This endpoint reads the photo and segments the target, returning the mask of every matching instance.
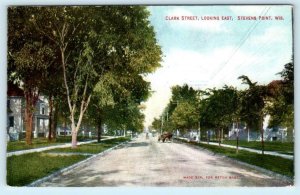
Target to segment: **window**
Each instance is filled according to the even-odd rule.
[[[40,114],[45,115],[45,105],[44,104],[40,104]]]
[[[11,109],[10,108],[10,100],[7,100],[7,108]]]
[[[9,127],[14,127],[14,116],[10,116],[9,119]]]

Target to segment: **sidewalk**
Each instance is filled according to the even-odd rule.
[[[292,155],[282,154],[277,152],[271,151],[264,151],[264,154],[270,155],[277,156],[287,159],[293,160],[294,158],[294,156]],[[255,153],[261,154],[262,152],[261,150],[251,149],[252,148],[240,147],[239,145],[239,150],[243,150]],[[233,148],[234,148],[235,150],[236,146],[224,144],[221,144],[222,147]],[[209,141],[209,145],[216,145],[218,146],[219,144],[214,142],[210,142]],[[188,139],[184,138],[177,137],[177,139],[179,139],[183,140],[188,141]],[[208,144],[207,142],[200,141],[202,142],[199,143],[204,144]]]
[[[21,155],[29,153],[38,152],[40,152],[57,148],[64,148],[71,147],[71,143],[66,143],[64,144],[59,145],[44,147],[31,149],[25,150],[21,150],[12,152],[8,152],[6,156],[9,157],[13,155]],[[92,140],[90,141],[78,142],[77,145],[81,145],[86,144],[97,142],[97,140]],[[117,136],[115,137],[110,137],[102,139],[101,140],[101,141],[113,139],[120,137],[122,136]]]

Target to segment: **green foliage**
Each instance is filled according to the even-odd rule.
[[[139,108],[139,104],[134,103],[133,101],[129,99],[130,100],[120,102],[113,107],[107,108],[105,118],[106,116],[105,123],[108,127],[111,130],[126,130],[141,131],[143,130],[143,126],[144,116]]]
[[[248,77],[246,76],[241,76],[238,78],[243,80],[243,84],[248,84],[249,88],[248,89],[241,92],[241,97],[240,95],[241,103],[241,107],[240,114],[241,120],[246,122],[248,127],[255,130],[260,131],[262,127],[263,118],[265,114],[264,112],[265,104],[265,100],[267,96],[267,90],[266,86],[261,85],[257,85],[257,83],[252,83]]]
[[[101,143],[93,144],[81,145],[74,149],[67,148],[50,150],[46,152],[37,153],[33,153],[16,156],[12,156],[7,158],[7,184],[11,186],[22,186],[27,185],[36,180],[46,176],[65,167],[69,166],[82,160],[83,160],[89,156],[84,156],[79,153],[89,153],[94,154],[99,153],[118,144],[129,140],[129,138],[122,138],[124,137],[114,139],[102,141]],[[57,152],[67,153],[69,152],[74,154],[72,155],[61,155],[50,153],[52,152]],[[73,155],[77,152],[78,154]]]
[[[198,123],[199,115],[198,110],[199,104],[198,95],[198,91],[194,89],[186,84],[182,86],[177,85],[172,87],[172,96],[170,102],[168,103],[159,119],[155,119],[152,124],[153,128],[157,130],[163,129],[161,130],[170,132],[176,129],[188,130],[188,129],[196,127]]]
[[[268,127],[284,127],[293,128],[294,126],[294,107],[291,105],[287,105],[284,99],[281,95],[278,95],[277,97],[273,99],[272,104],[267,107],[267,110],[271,117],[269,123]]]
[[[48,139],[44,138],[37,138],[32,140],[32,144],[30,145],[26,145],[26,142],[21,140],[22,141],[18,141],[8,142],[7,145],[7,152],[11,152],[14,151],[31,149],[45,147],[49,146],[58,145],[64,143],[68,143],[71,141],[71,137],[69,136],[65,136],[67,137],[57,137],[55,141],[49,142]],[[85,138],[81,136],[78,136],[77,140],[80,141],[85,141],[92,140],[89,138]]]
[[[12,156],[7,158],[7,184],[11,186],[22,186],[27,185],[36,180],[50,174],[63,168],[69,166],[86,158],[86,156],[79,155],[65,156],[60,156],[48,155],[45,153],[29,153],[31,154],[26,154],[18,156]]]
[[[170,101],[166,109],[167,109],[166,112],[167,110],[170,116],[171,116],[173,112],[179,103],[182,101],[188,102],[192,104],[196,104],[194,105],[197,106],[198,98],[198,91],[194,89],[186,84],[185,84],[182,86],[176,85],[171,88],[172,94],[171,100]]]
[[[144,116],[137,109],[140,103],[149,97],[150,84],[143,79],[144,75],[152,72],[159,66],[162,55],[161,49],[155,38],[155,32],[148,19],[149,13],[145,7],[141,6],[78,6],[30,7],[10,7],[9,12],[9,65],[9,75],[12,80],[18,80],[24,82],[28,78],[35,88],[35,90],[40,89],[49,96],[55,96],[57,107],[63,107],[67,104],[72,124],[72,131],[77,131],[94,92],[93,105],[87,118],[96,121],[105,114],[106,107],[112,107],[118,103],[123,104],[118,107],[126,107],[126,100],[130,98],[131,109],[127,110],[131,114],[127,115],[126,125],[137,129],[141,129]],[[64,102],[59,100],[62,95],[66,97]],[[61,116],[65,117],[67,113],[61,110]],[[65,91],[61,91],[63,80]],[[56,78],[52,82],[49,77]],[[57,71],[64,73],[57,75]]]
[[[281,153],[289,154],[293,154],[294,152],[294,144],[293,142],[289,142],[271,141],[273,142],[268,141],[266,142],[265,143],[265,150],[268,151],[273,151]],[[239,141],[239,145],[242,147],[250,148],[259,150],[261,149],[261,145],[260,142],[254,141],[246,142],[248,141],[241,141],[243,140]],[[234,140],[224,140],[223,144],[234,145],[236,145],[236,141]]]
[[[287,127],[290,129],[294,129],[294,66],[292,61],[284,66],[284,70],[280,74],[283,80],[275,81],[271,82],[268,86],[269,93],[269,97],[271,101],[271,103],[267,105],[267,110],[271,117],[269,127]]]
[[[188,130],[192,128],[196,128],[198,124],[199,118],[199,114],[197,109],[198,108],[188,102],[180,102],[175,109],[171,117],[171,120],[175,127],[182,130]]]
[[[10,7],[8,10],[8,73],[8,79],[14,82],[18,82],[22,81],[24,83],[24,87],[29,89],[38,87],[37,88],[41,87],[46,77],[50,75],[47,72],[48,68],[53,65],[56,59],[55,52],[49,40],[38,33],[34,26],[30,21],[30,17],[37,11],[31,7]]]
[[[280,74],[283,80],[283,95],[285,99],[285,102],[289,105],[294,105],[294,64],[295,63],[291,62],[284,65],[284,69]]]
[[[201,126],[205,128],[221,128],[225,127],[232,122],[234,118],[236,118],[237,113],[239,105],[238,92],[235,88],[231,87],[225,86],[221,89],[212,89],[208,91],[208,95],[205,99],[201,100],[200,105]]]
[[[33,139],[32,141],[32,145],[26,145],[25,141],[20,141],[8,142],[7,145],[7,152],[17,151],[20,150],[24,150],[43,147],[54,145],[60,144],[55,142],[49,143],[47,139]]]
[[[152,123],[152,128],[156,130],[157,131],[159,131],[161,128],[161,121],[162,123],[161,119],[157,118],[154,118],[153,122]]]

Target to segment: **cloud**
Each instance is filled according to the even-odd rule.
[[[147,107],[145,111],[146,119],[145,125],[150,125],[154,117],[159,117],[168,102],[171,95],[170,87],[174,85],[182,85],[186,83],[193,87],[202,89],[214,87],[220,88],[225,84],[234,86],[240,88],[245,88],[237,78],[241,75],[247,75],[251,80],[256,81],[260,84],[266,84],[274,79],[278,79],[281,77],[275,74],[282,70],[284,65],[289,62],[292,52],[292,33],[290,21],[290,7],[281,8],[266,6],[231,6],[223,10],[215,10],[198,9],[197,13],[202,15],[211,14],[224,14],[246,16],[256,16],[266,13],[268,9],[268,15],[284,15],[285,21],[278,21],[260,22],[244,43],[237,50],[237,47],[243,37],[243,32],[250,23],[242,29],[235,30],[241,27],[239,22],[210,21],[206,24],[201,21],[164,21],[159,24],[165,25],[165,22],[173,28],[171,30],[177,32],[181,30],[184,32],[195,31],[187,36],[181,37],[177,36],[167,41],[172,41],[173,44],[164,51],[165,56],[161,68],[154,73],[147,76],[147,80],[151,82],[152,88],[155,92],[151,98],[146,103]],[[176,16],[195,16],[194,12],[184,7],[171,7],[170,11],[163,12],[163,15]],[[199,48],[185,45],[207,34],[212,35],[210,40],[208,38],[206,44],[198,45]],[[230,37],[228,34],[220,32],[230,32]]]
[[[146,79],[151,82],[152,90],[156,91],[149,100],[145,103],[146,105],[145,116],[146,114],[146,124],[150,125],[154,117],[158,117],[163,110],[165,106],[168,102],[171,96],[171,92],[170,87],[176,85],[182,85],[186,83],[195,88],[206,88],[208,84],[213,78],[217,71],[221,69],[224,62],[227,58],[233,48],[229,47],[222,48],[218,48],[214,50],[203,53],[188,50],[178,49],[171,49],[164,59],[163,66],[154,73],[155,74],[148,75]]]
[[[268,6],[259,6],[255,5],[251,6],[252,5],[248,5],[246,6],[230,6],[229,9],[237,16],[256,16],[260,15],[266,11],[267,7]]]
[[[291,42],[292,32],[291,28],[279,26],[271,26],[265,30],[263,34],[250,37],[249,42],[252,45],[272,44],[282,44],[288,41],[291,46]]]
[[[229,85],[240,88],[244,88],[247,86],[242,85],[240,80],[236,79],[242,75],[247,75],[250,79],[262,84],[266,84],[274,79],[279,79],[279,76],[275,74],[282,70],[284,64],[287,62],[289,50],[287,53],[282,53],[282,57],[278,58],[278,54],[273,55],[269,53],[256,55],[252,52],[246,49],[240,50],[229,60],[229,56],[231,56],[236,47],[232,46],[227,46],[204,52],[200,52],[175,48],[171,49],[164,59],[163,66],[154,73],[155,74],[148,75],[146,79],[151,82],[152,88],[155,92],[151,98],[146,103],[147,107],[145,111],[146,119],[146,125],[150,125],[154,117],[159,117],[168,102],[171,95],[170,87],[176,85],[182,85],[186,83],[197,89],[203,89],[215,87],[220,88],[226,84]]]

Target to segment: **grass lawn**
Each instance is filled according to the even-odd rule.
[[[59,143],[70,143],[71,141],[71,136],[59,136],[58,138],[57,136],[56,142]],[[77,141],[79,142],[83,141],[87,141],[96,139],[98,138],[94,137],[89,138],[91,137],[86,137],[82,136],[78,135],[80,136],[77,136]]]
[[[99,153],[120,143],[131,139],[129,138],[122,137],[109,140],[105,140],[99,143],[88,144],[84,145],[80,145],[75,149],[67,148],[50,150],[46,152],[33,153],[16,156],[15,155],[7,158],[7,184],[11,186],[22,186],[27,185],[34,181],[38,179],[46,176],[56,171],[80,161],[88,157],[89,156],[80,155],[80,153],[92,153],[94,154]],[[53,152],[58,152],[66,153],[64,152],[79,153],[74,155],[61,155],[53,154]]]
[[[8,142],[7,145],[7,152],[9,152],[21,150],[25,150],[30,149],[43,147],[57,145],[61,144],[63,143],[53,142],[47,142],[49,141],[45,138],[36,138],[38,139],[33,139],[32,144],[33,145],[26,145],[26,142],[24,141],[20,141]]]
[[[55,141],[49,142],[47,138],[37,138],[32,140],[32,145],[26,145],[26,143],[24,140],[20,141],[16,141],[10,142],[7,143],[7,152],[17,151],[22,150],[32,149],[37,148],[50,146],[62,144],[71,142],[71,136],[58,136]],[[77,141],[88,141],[93,139],[91,138],[85,137],[79,136],[78,135]],[[94,139],[96,139],[97,138],[92,138]]]
[[[284,142],[274,141],[270,142],[268,141],[264,143],[265,145],[265,151],[275,151],[281,153],[294,155],[294,143],[292,142]],[[251,142],[243,141],[239,141],[239,146],[244,147],[260,150],[261,150],[261,142],[259,141],[249,141]],[[236,140],[225,140],[224,139],[223,144],[234,145],[235,147],[236,143]]]
[[[216,146],[214,145],[210,145],[192,142],[188,142],[188,143],[199,146],[203,148],[205,148],[215,153],[224,155],[231,158],[254,165],[270,170],[274,172],[282,174],[290,177],[294,177],[294,162],[293,160],[285,159],[280,157],[269,155],[265,155],[239,150],[239,152],[237,155],[235,149]],[[187,141],[182,141],[185,142]]]
[[[12,156],[7,158],[7,184],[11,186],[23,186],[29,184],[34,181],[50,174],[65,167],[69,166],[88,157],[82,155],[62,156],[56,156],[48,155],[44,153],[29,153],[31,154],[26,154],[18,156]]]

